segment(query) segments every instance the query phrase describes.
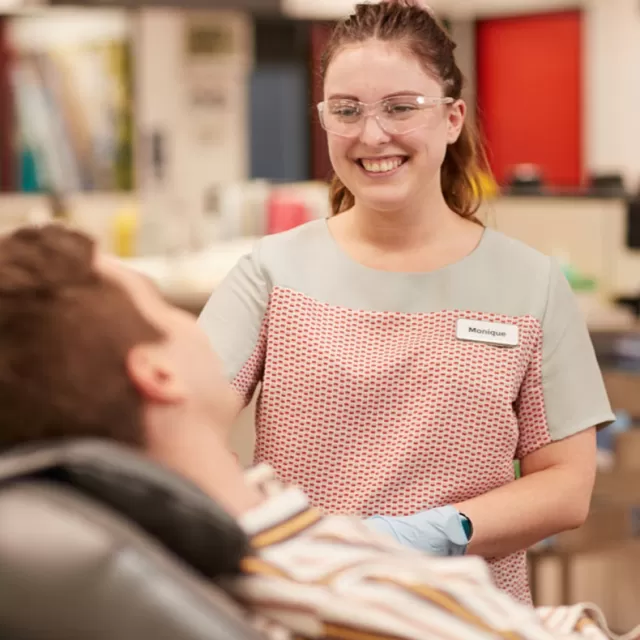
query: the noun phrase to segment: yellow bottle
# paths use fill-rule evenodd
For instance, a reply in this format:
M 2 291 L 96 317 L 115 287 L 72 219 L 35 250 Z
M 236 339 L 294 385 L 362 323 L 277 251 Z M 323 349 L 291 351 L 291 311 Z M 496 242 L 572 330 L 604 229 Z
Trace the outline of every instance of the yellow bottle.
M 138 218 L 136 209 L 132 207 L 127 207 L 120 210 L 115 214 L 113 224 L 113 249 L 115 254 L 122 258 L 134 257 L 136 253 L 136 249 L 138 225 Z

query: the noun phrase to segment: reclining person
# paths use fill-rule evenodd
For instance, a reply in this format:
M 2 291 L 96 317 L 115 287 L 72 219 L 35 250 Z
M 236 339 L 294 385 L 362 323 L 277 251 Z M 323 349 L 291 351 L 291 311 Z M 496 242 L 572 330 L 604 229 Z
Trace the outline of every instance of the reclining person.
M 167 304 L 149 281 L 96 251 L 89 237 L 58 226 L 22 229 L 0 240 L 0 450 L 37 441 L 87 437 L 112 439 L 139 449 L 160 463 L 187 477 L 230 512 L 248 533 L 254 553 L 243 561 L 240 575 L 224 585 L 239 602 L 278 629 L 278 637 L 349 639 L 362 638 L 415 639 L 432 638 L 463 639 L 496 637 L 557 638 L 574 633 L 603 638 L 608 634 L 597 611 L 584 607 L 535 611 L 516 602 L 494 586 L 484 562 L 477 558 L 430 558 L 371 531 L 359 518 L 324 516 L 310 506 L 305 495 L 296 488 L 281 486 L 268 467 L 259 467 L 244 474 L 226 444 L 235 402 L 234 392 L 227 384 L 206 337 L 191 316 Z

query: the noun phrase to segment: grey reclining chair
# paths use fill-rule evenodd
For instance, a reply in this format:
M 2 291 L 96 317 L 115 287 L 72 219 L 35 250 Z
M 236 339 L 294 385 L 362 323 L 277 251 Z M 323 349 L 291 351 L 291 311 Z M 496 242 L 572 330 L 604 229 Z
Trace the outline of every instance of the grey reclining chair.
M 259 640 L 260 636 L 249 626 L 241 609 L 215 586 L 215 579 L 238 572 L 239 561 L 247 551 L 247 539 L 233 520 L 193 485 L 127 449 L 110 443 L 89 441 L 17 450 L 0 456 L 0 639 L 5 640 Z

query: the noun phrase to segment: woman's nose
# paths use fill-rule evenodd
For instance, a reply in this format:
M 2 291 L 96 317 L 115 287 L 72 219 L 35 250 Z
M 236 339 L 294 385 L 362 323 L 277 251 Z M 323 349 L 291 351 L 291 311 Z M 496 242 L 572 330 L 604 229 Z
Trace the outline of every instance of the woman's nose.
M 377 118 L 373 115 L 367 115 L 364 119 L 360 136 L 360 141 L 364 144 L 372 146 L 376 146 L 388 141 L 390 136 L 381 126 Z

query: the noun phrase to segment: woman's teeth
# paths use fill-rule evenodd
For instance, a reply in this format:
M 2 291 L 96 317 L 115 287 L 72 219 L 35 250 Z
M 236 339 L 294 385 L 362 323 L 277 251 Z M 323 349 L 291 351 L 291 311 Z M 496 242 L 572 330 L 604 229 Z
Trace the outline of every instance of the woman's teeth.
M 361 162 L 366 171 L 373 173 L 384 173 L 392 171 L 404 164 L 405 158 L 398 157 L 396 158 L 389 158 L 378 160 L 372 160 L 362 159 Z

